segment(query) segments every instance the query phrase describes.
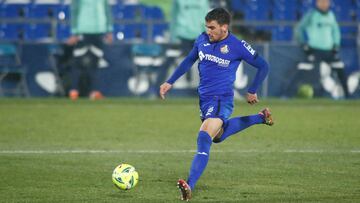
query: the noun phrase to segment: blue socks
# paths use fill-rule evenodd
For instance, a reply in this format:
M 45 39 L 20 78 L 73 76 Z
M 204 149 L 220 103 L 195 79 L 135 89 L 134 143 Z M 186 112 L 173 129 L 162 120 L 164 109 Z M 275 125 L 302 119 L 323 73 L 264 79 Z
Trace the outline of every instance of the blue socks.
M 257 114 L 253 115 L 241 117 L 236 117 L 228 120 L 224 127 L 224 131 L 220 138 L 216 140 L 212 140 L 211 136 L 205 131 L 200 131 L 198 135 L 197 144 L 197 152 L 194 157 L 190 170 L 189 177 L 187 182 L 193 191 L 195 185 L 205 169 L 207 165 L 209 159 L 209 155 L 210 149 L 212 142 L 216 143 L 221 142 L 226 139 L 226 138 L 255 124 L 260 124 L 264 122 L 264 119 L 262 115 Z
M 214 143 L 219 143 L 223 141 L 230 136 L 239 132 L 255 124 L 260 124 L 264 122 L 264 120 L 263 115 L 257 114 L 255 115 L 245 116 L 241 117 L 237 117 L 229 119 L 224 126 L 224 131 L 220 138 L 216 138 L 212 141 L 214 141 Z
M 195 154 L 191 167 L 189 176 L 188 181 L 187 181 L 192 190 L 194 189 L 196 183 L 202 174 L 205 169 L 209 159 L 209 155 L 210 149 L 212 143 L 212 139 L 208 133 L 204 131 L 200 131 L 198 135 L 197 144 L 197 154 Z

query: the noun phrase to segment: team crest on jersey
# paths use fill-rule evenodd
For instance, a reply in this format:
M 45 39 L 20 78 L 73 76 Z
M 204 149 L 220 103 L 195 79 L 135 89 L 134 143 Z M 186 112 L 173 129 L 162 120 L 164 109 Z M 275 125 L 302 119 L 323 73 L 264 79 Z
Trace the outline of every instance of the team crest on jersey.
M 228 45 L 223 45 L 220 49 L 221 53 L 226 54 L 229 52 L 229 48 Z

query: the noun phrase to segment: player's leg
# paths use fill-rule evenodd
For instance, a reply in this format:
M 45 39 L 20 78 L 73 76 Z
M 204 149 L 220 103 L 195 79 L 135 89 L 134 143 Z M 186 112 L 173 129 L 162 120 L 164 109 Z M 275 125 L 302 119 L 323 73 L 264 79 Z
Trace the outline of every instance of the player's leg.
M 208 98 L 200 98 L 200 105 L 201 119 L 203 122 L 201 126 L 198 134 L 197 145 L 197 152 L 194 157 L 192 163 L 187 181 L 181 180 L 178 181 L 178 186 L 180 190 L 182 200 L 189 200 L 191 197 L 191 192 L 194 188 L 198 180 L 202 174 L 205 169 L 209 159 L 210 148 L 212 143 L 212 138 L 216 135 L 223 124 L 223 118 L 219 118 L 221 113 L 220 109 L 222 109 L 221 102 L 218 97 L 212 97 Z M 232 110 L 229 110 L 231 115 Z
M 347 82 L 347 77 L 344 69 L 334 69 L 337 74 L 338 77 L 341 85 L 343 89 L 345 97 L 345 98 L 349 98 L 349 92 Z
M 221 127 L 223 123 L 221 119 L 217 118 L 209 118 L 204 121 L 200 129 L 200 131 L 198 135 L 197 144 L 197 152 L 194 157 L 191 167 L 189 176 L 188 181 L 188 183 L 192 190 L 195 186 L 195 185 L 199 178 L 202 174 L 205 169 L 209 159 L 210 148 L 212 143 L 212 139 L 217 133 Z
M 345 98 L 348 98 L 349 96 L 349 92 L 347 82 L 347 77 L 345 71 L 345 65 L 343 61 L 337 56 L 338 57 L 333 56 L 332 55 L 328 61 L 327 61 L 330 65 L 332 69 L 333 70 L 335 71 L 342 87 L 344 92 Z
M 221 127 L 223 123 L 221 119 L 217 118 L 208 118 L 203 122 L 198 134 L 197 143 L 197 152 L 194 157 L 191 166 L 188 179 L 186 182 L 180 179 L 178 182 L 178 186 L 182 194 L 182 200 L 189 200 L 191 197 L 191 192 L 194 188 L 197 182 L 204 171 L 207 165 L 209 158 L 211 145 L 212 143 L 212 139 L 217 133 Z
M 232 118 L 227 121 L 226 122 L 223 128 L 224 129 L 219 131 L 219 132 L 213 140 L 214 143 L 219 143 L 223 141 L 230 136 L 235 134 L 253 125 L 258 124 L 263 124 L 270 125 L 270 126 L 274 124 L 269 108 L 265 108 L 265 109 L 261 111 L 257 114 L 253 115 Z
M 79 50 L 85 49 L 86 45 L 83 40 L 82 38 L 75 46 L 73 50 L 71 62 L 71 75 L 70 77 L 71 81 L 71 85 L 69 93 L 69 96 L 71 100 L 77 100 L 80 94 L 79 84 L 80 82 L 80 77 L 81 77 L 83 73 L 82 72 L 83 69 L 82 58 L 85 54 L 85 53 L 78 54 L 80 53 Z

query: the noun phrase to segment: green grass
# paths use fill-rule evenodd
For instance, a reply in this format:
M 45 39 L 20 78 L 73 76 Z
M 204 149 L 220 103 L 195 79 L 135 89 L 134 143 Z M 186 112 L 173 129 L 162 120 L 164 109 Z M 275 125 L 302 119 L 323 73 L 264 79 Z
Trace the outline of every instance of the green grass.
M 178 178 L 186 178 L 196 146 L 196 137 L 200 124 L 196 99 L 157 101 L 150 101 L 134 99 L 109 99 L 98 102 L 83 100 L 76 102 L 59 99 L 1 99 L 0 107 L 0 202 L 178 202 L 178 192 L 175 185 Z M 300 100 L 264 100 L 256 106 L 250 106 L 243 102 L 236 102 L 234 115 L 246 115 L 255 113 L 267 105 L 271 107 L 277 124 L 272 127 L 262 125 L 254 126 L 232 137 L 220 144 L 213 144 L 209 163 L 194 192 L 193 202 L 360 202 L 360 101 Z M 129 191 L 120 191 L 111 183 L 111 172 L 119 163 L 129 163 L 136 167 L 141 177 L 137 187 Z

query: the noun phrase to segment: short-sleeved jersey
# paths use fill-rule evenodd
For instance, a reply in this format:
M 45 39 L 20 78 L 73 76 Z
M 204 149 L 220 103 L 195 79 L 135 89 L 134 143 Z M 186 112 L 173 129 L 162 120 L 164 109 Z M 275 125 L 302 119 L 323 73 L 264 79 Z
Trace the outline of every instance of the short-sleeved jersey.
M 200 96 L 212 96 L 214 95 L 233 96 L 233 85 L 236 78 L 236 72 L 239 65 L 242 60 L 250 62 L 256 59 L 257 53 L 246 41 L 237 39 L 231 32 L 226 38 L 218 42 L 210 42 L 207 34 L 203 33 L 198 37 L 190 54 L 198 54 L 199 63 L 198 66 L 200 77 L 200 82 L 198 90 Z

